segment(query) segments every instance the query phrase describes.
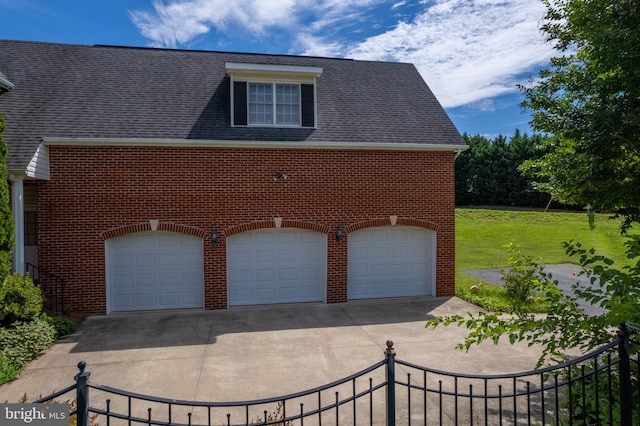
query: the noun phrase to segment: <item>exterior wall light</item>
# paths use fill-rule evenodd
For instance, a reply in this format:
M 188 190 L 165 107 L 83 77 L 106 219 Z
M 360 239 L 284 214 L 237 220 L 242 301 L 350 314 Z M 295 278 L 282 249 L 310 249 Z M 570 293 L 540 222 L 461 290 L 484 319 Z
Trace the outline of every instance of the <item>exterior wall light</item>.
M 211 232 L 211 239 L 212 245 L 216 245 L 218 242 L 218 230 L 215 228 L 213 228 Z
M 338 243 L 342 238 L 343 234 L 343 229 L 341 225 L 338 225 L 335 232 L 335 238 Z

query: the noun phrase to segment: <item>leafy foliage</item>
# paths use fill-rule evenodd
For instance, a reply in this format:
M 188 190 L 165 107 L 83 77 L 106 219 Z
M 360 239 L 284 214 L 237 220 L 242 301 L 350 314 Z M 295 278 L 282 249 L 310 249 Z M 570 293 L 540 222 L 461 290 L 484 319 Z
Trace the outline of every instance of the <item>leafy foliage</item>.
M 16 322 L 10 327 L 0 328 L 0 358 L 4 358 L 9 361 L 6 369 L 0 376 L 5 375 L 12 369 L 19 371 L 30 361 L 38 356 L 55 342 L 55 329 L 49 322 L 40 318 L 26 322 Z
M 56 338 L 66 336 L 72 333 L 76 330 L 76 326 L 74 322 L 69 319 L 66 315 L 57 313 L 52 316 L 47 318 L 50 324 L 54 327 L 56 334 Z
M 585 424 L 589 425 L 616 424 L 621 417 L 621 407 L 619 395 L 620 378 L 617 372 L 609 370 L 596 370 L 596 366 L 593 361 L 583 370 L 577 366 L 572 367 L 572 377 L 580 377 L 585 374 L 584 382 L 578 385 L 573 386 L 569 392 L 568 388 L 562 404 L 564 411 L 568 411 L 567 407 L 571 406 L 571 417 L 567 412 L 567 419 L 560 424 Z M 631 378 L 631 393 L 630 397 L 632 401 L 638 401 L 640 397 L 640 390 L 637 371 L 632 371 Z M 640 407 L 636 404 L 632 405 L 632 417 L 637 418 Z
M 492 341 L 497 344 L 502 337 L 508 338 L 511 343 L 526 342 L 530 345 L 541 345 L 543 350 L 538 362 L 538 366 L 551 362 L 556 363 L 563 361 L 568 351 L 576 348 L 585 351 L 593 349 L 609 342 L 612 338 L 612 331 L 624 321 L 640 322 L 640 240 L 630 239 L 625 243 L 627 250 L 627 257 L 636 263 L 617 269 L 613 260 L 596 253 L 594 249 L 586 250 L 578 243 L 565 243 L 565 248 L 568 255 L 578 258 L 583 269 L 581 273 L 589 276 L 589 283 L 582 285 L 578 282 L 572 286 L 573 293 L 565 296 L 551 276 L 538 268 L 536 275 L 536 282 L 534 288 L 538 296 L 548 304 L 547 315 L 536 315 L 525 309 L 516 310 L 512 315 L 482 312 L 464 317 L 457 315 L 441 317 L 427 322 L 427 327 L 449 326 L 453 324 L 466 327 L 469 332 L 463 343 L 458 344 L 457 348 L 466 350 L 487 340 Z M 590 316 L 581 307 L 581 302 L 602 308 L 602 313 Z
M 14 225 L 9 200 L 8 170 L 5 159 L 8 151 L 3 138 L 4 124 L 4 120 L 0 114 L 0 282 L 4 281 L 5 277 L 9 275 L 11 271 L 11 263 L 12 251 L 14 247 Z
M 560 55 L 552 59 L 548 68 L 540 71 L 539 78 L 529 87 L 520 87 L 525 96 L 523 106 L 533 111 L 531 124 L 534 130 L 555 136 L 547 140 L 548 153 L 541 158 L 528 161 L 522 168 L 529 175 L 538 179 L 540 187 L 564 203 L 584 205 L 590 204 L 598 210 L 616 213 L 624 217 L 623 230 L 640 219 L 640 149 L 640 13 L 640 3 L 636 0 L 542 0 L 548 9 L 541 28 Z
M 8 325 L 18 321 L 24 321 L 36 319 L 41 314 L 44 300 L 40 290 L 29 276 L 24 276 L 17 274 L 7 276 L 4 280 L 0 282 L 0 325 Z
M 0 385 L 13 381 L 17 377 L 20 372 L 20 370 L 10 358 L 1 351 L 0 352 Z
M 528 302 L 535 287 L 539 286 L 539 281 L 538 277 L 544 277 L 544 267 L 538 264 L 530 257 L 526 256 L 521 253 L 520 246 L 516 243 L 512 242 L 504 246 L 508 249 L 510 254 L 508 261 L 509 269 L 502 269 L 502 277 L 507 295 L 513 300 L 518 308 L 522 308 L 522 305 Z
M 543 145 L 541 136 L 530 137 L 517 131 L 509 140 L 503 136 L 499 136 L 492 140 L 480 135 L 473 136 L 463 135 L 469 149 L 461 153 L 455 162 L 456 200 L 456 205 L 505 205 L 535 207 L 543 207 L 549 202 L 549 195 L 538 190 L 533 184 L 533 179 L 523 176 L 518 168 L 524 161 L 539 158 L 545 153 L 539 149 Z

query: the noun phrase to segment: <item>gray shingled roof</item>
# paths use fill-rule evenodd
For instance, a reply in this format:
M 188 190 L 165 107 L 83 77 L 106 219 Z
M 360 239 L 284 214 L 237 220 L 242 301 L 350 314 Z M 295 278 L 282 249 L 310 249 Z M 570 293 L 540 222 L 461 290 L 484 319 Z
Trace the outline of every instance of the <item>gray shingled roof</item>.
M 439 144 L 464 145 L 463 139 L 412 64 L 309 57 L 99 46 L 72 45 L 0 40 L 0 71 L 16 86 L 0 95 L 0 112 L 5 118 L 5 140 L 10 148 L 7 163 L 11 170 L 25 169 L 43 137 L 88 138 L 142 138 L 271 141 L 294 141 Z M 230 126 L 229 81 L 225 71 L 225 62 L 323 67 L 324 71 L 317 84 L 317 129 L 246 128 Z

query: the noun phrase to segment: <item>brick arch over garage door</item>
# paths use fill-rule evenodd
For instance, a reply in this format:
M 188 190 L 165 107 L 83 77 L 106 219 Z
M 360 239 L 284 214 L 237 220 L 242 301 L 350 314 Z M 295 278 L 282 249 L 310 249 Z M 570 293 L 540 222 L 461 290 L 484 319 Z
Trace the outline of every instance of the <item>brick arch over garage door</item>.
M 196 227 L 168 222 L 162 222 L 158 221 L 156 225 L 156 229 L 153 229 L 151 221 L 147 222 L 126 225 L 110 229 L 101 233 L 101 235 L 104 240 L 132 233 L 148 231 L 163 231 L 174 232 L 205 238 L 207 235 L 207 231 Z
M 348 227 L 348 251 L 347 294 L 349 299 L 358 299 L 413 296 L 436 295 L 436 253 L 437 225 L 428 222 L 398 219 L 395 225 L 391 225 L 388 219 L 368 222 L 366 227 L 361 224 Z

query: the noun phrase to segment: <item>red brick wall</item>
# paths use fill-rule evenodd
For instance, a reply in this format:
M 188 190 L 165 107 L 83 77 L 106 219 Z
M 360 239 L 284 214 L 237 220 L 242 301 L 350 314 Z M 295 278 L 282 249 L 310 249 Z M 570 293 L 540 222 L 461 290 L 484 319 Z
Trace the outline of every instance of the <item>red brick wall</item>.
M 437 295 L 452 295 L 454 291 L 454 152 L 404 152 L 382 151 L 131 147 L 89 147 L 49 146 L 51 180 L 40 185 L 38 207 L 39 237 L 39 263 L 41 267 L 65 278 L 67 282 L 66 299 L 74 312 L 106 313 L 105 239 L 123 233 L 149 229 L 149 220 L 159 219 L 161 229 L 176 229 L 205 237 L 204 248 L 205 308 L 210 309 L 227 308 L 225 236 L 250 228 L 273 227 L 273 217 L 283 217 L 283 225 L 319 230 L 328 233 L 327 302 L 346 302 L 348 232 L 364 227 L 389 223 L 389 215 L 398 215 L 398 224 L 426 226 L 437 230 Z M 220 241 L 215 247 L 208 242 L 208 235 L 213 227 L 219 229 Z M 339 223 L 345 230 L 345 239 L 337 244 L 332 234 Z M 281 171 L 289 178 L 275 182 L 272 176 Z

